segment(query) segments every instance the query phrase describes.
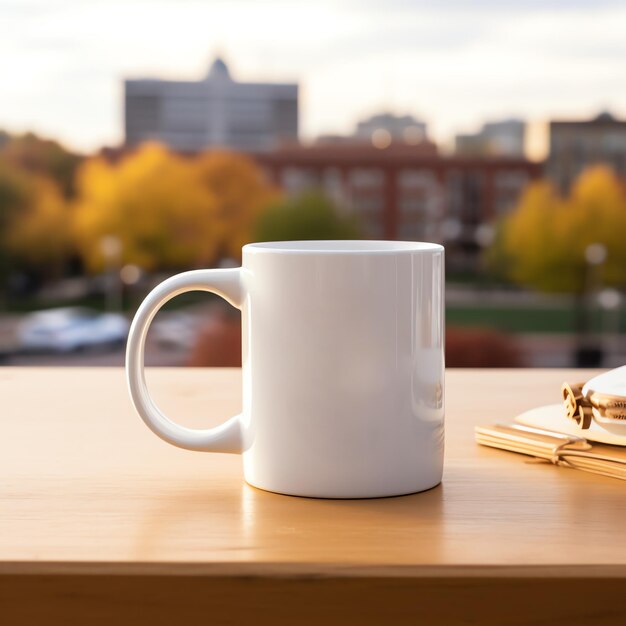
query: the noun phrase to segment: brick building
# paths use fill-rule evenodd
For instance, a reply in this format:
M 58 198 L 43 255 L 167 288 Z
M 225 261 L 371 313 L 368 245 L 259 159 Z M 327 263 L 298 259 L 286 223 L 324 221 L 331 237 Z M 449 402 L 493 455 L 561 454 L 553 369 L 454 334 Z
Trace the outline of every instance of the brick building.
M 476 252 L 480 227 L 510 210 L 529 181 L 543 175 L 543 165 L 520 158 L 504 158 L 440 156 L 434 144 L 425 142 L 416 146 L 393 144 L 385 149 L 376 149 L 371 144 L 296 146 L 254 156 L 270 179 L 289 193 L 296 193 L 313 188 L 322 188 L 343 210 L 357 215 L 366 236 L 374 238 L 442 241 L 468 253 Z

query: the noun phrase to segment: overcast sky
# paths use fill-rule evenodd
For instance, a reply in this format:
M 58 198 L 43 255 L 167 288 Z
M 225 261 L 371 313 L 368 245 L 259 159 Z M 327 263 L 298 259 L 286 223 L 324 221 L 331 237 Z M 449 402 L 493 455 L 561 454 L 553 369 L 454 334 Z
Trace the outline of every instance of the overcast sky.
M 234 78 L 242 80 L 295 80 L 301 84 L 301 126 L 304 137 L 349 131 L 359 118 L 383 110 L 413 114 L 426 121 L 435 140 L 448 141 L 455 132 L 473 131 L 486 119 L 519 116 L 536 122 L 553 117 L 587 117 L 604 108 L 626 118 L 626 1 L 607 0 L 532 0 L 524 2 L 497 0 L 181 0 L 0 0 L 0 128 L 17 131 L 32 130 L 61 140 L 72 147 L 87 151 L 122 139 L 121 80 L 125 77 L 149 76 L 191 79 L 202 78 L 217 51 L 227 60 Z

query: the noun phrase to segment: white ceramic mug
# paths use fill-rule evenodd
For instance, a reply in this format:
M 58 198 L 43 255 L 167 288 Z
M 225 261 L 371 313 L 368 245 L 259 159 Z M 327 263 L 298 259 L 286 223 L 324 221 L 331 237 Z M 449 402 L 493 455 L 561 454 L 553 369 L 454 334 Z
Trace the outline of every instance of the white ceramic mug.
M 262 489 L 291 495 L 332 498 L 361 498 L 401 495 L 428 489 L 441 482 L 444 444 L 444 250 L 438 244 L 382 241 L 304 241 L 248 244 L 244 247 L 242 268 L 189 271 L 170 278 L 155 288 L 141 305 L 131 326 L 127 348 L 127 379 L 132 401 L 146 425 L 167 442 L 186 449 L 243 454 L 245 481 Z M 172 422 L 155 406 L 147 391 L 144 374 L 144 347 L 147 330 L 159 307 L 175 296 L 191 290 L 214 292 L 242 311 L 243 353 L 243 412 L 215 428 L 195 431 Z

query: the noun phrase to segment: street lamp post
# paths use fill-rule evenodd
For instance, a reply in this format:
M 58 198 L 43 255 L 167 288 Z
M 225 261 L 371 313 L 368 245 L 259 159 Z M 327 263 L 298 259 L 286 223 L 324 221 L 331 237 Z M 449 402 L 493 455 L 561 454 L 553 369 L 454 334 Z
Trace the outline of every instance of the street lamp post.
M 619 339 L 620 316 L 622 300 L 622 295 L 616 289 L 606 288 L 598 293 L 598 303 L 602 310 L 602 328 L 606 352 L 610 355 L 616 356 L 620 352 Z
M 579 336 L 574 363 L 578 367 L 597 367 L 601 365 L 603 358 L 603 350 L 599 340 L 594 334 L 592 329 L 593 313 L 596 302 L 595 294 L 600 290 L 602 283 L 602 270 L 607 258 L 607 247 L 601 243 L 592 243 L 587 246 L 584 253 L 585 263 L 585 273 L 583 285 L 582 301 L 580 305 L 581 309 L 578 313 L 579 319 Z
M 479 274 L 478 279 L 478 286 L 482 289 L 486 290 L 489 285 L 489 278 L 488 269 L 485 257 L 485 252 L 493 243 L 495 239 L 496 233 L 495 227 L 491 224 L 487 223 L 482 223 L 474 230 L 474 240 L 479 249 L 478 270 Z

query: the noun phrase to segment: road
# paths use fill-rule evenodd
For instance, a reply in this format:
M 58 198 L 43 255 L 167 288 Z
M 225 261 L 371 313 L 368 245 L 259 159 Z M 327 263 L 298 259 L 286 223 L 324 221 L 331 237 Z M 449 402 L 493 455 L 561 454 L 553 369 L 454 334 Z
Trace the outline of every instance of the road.
M 121 348 L 114 351 L 84 351 L 65 355 L 55 354 L 10 354 L 10 347 L 15 346 L 15 330 L 20 320 L 20 316 L 4 316 L 0 317 L 0 363 L 5 365 L 28 366 L 124 366 L 124 350 Z M 575 336 L 565 333 L 519 333 L 513 335 L 522 353 L 524 365 L 531 367 L 569 367 L 573 366 L 572 357 L 575 346 Z M 146 366 L 184 366 L 188 359 L 189 349 L 181 347 L 166 347 L 159 345 L 149 333 L 146 345 Z M 602 342 L 605 352 L 604 367 L 616 367 L 626 363 L 626 337 L 615 335 L 604 337 Z M 187 309 L 192 316 L 204 316 L 209 314 L 205 308 L 196 305 Z M 2 358 L 3 350 L 9 349 L 9 356 Z
M 3 361 L 3 365 L 19 366 L 123 366 L 125 358 L 124 348 L 120 348 L 113 351 L 85 351 L 67 354 L 18 354 L 9 356 Z M 187 364 L 188 350 L 174 347 L 164 347 L 148 339 L 146 346 L 145 361 L 147 366 L 181 366 Z

